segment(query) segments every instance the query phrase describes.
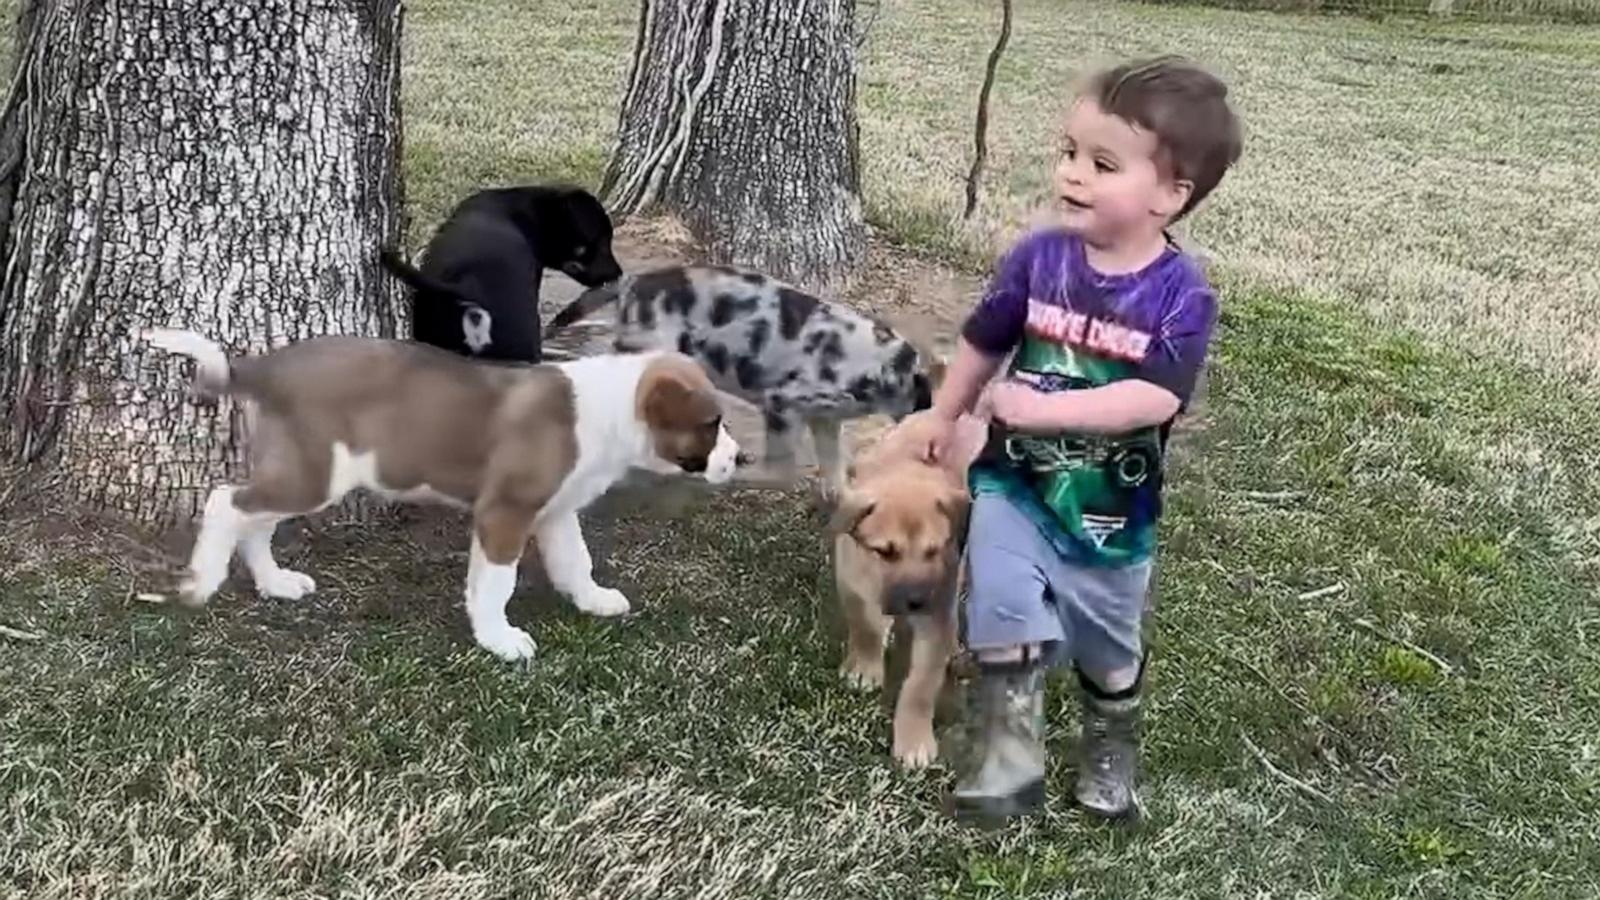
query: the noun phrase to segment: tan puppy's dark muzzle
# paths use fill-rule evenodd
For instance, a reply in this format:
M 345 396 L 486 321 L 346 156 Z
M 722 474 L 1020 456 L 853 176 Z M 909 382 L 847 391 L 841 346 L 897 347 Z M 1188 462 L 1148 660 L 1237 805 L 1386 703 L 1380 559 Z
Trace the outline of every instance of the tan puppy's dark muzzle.
M 883 611 L 886 615 L 895 616 L 921 613 L 933 607 L 942 583 L 936 580 L 916 580 L 914 581 L 899 581 L 886 585 L 883 594 Z

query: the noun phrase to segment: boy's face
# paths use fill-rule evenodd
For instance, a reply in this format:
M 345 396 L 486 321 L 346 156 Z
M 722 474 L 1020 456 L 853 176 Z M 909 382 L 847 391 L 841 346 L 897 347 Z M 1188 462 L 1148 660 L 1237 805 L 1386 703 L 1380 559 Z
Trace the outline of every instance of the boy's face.
M 1155 160 L 1158 144 L 1155 134 L 1121 118 L 1104 112 L 1093 99 L 1083 98 L 1075 103 L 1066 121 L 1063 152 L 1054 174 L 1064 226 L 1094 245 L 1109 245 L 1159 232 L 1182 207 L 1191 189 L 1190 183 L 1165 177 Z

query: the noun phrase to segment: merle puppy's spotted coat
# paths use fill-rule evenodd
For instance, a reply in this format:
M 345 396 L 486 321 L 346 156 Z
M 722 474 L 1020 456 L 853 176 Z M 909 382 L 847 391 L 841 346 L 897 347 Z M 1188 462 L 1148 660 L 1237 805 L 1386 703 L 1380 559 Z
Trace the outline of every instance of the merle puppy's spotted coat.
M 840 304 L 827 302 L 759 273 L 722 266 L 669 267 L 623 277 L 620 281 L 584 293 L 547 323 L 546 335 L 611 303 L 618 304 L 615 345 L 618 350 L 675 349 L 700 360 L 718 388 L 761 407 L 767 427 L 767 459 L 777 462 L 792 458 L 795 428 L 804 421 L 812 432 L 820 465 L 830 487 L 837 487 L 840 473 L 839 429 L 844 420 L 880 411 L 897 420 L 932 403 L 929 369 L 914 346 L 882 322 Z

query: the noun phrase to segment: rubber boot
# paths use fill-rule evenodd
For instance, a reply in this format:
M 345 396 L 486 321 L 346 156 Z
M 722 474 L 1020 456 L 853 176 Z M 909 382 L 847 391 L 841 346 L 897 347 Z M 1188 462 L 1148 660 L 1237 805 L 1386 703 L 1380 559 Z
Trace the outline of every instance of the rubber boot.
M 1106 693 L 1080 670 L 1078 674 L 1082 712 L 1082 737 L 1080 744 L 1075 798 L 1082 807 L 1093 814 L 1112 819 L 1138 819 L 1143 812 L 1136 792 L 1139 746 L 1140 694 L 1144 672 L 1142 667 L 1134 685 L 1123 691 Z
M 1043 704 L 1045 669 L 1035 660 L 1003 664 L 980 663 L 973 689 L 972 712 L 976 720 L 975 752 L 970 754 L 967 773 L 959 779 L 951 797 L 954 816 L 961 821 L 996 825 L 1011 817 L 1031 814 L 1042 808 L 1045 797 L 1045 761 Z

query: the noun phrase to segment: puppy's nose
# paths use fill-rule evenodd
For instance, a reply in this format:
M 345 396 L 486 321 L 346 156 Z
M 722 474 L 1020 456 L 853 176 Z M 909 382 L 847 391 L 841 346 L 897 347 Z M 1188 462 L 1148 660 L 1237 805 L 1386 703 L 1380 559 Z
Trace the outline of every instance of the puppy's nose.
M 888 586 L 884 594 L 884 612 L 889 615 L 915 614 L 925 611 L 931 606 L 933 594 L 933 585 L 921 582 L 900 582 Z

